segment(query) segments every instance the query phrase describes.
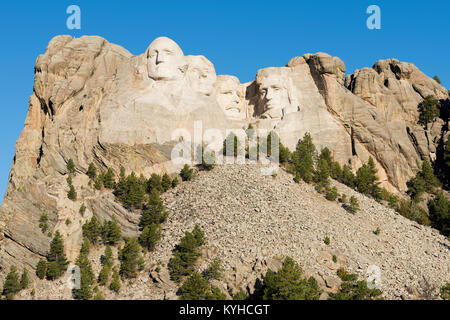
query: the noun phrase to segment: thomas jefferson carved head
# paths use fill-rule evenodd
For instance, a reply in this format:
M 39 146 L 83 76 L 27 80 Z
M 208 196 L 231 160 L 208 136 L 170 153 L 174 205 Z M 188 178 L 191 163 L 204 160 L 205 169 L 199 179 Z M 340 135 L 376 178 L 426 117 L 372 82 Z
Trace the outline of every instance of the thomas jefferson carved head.
M 222 75 L 217 77 L 216 85 L 217 99 L 218 103 L 223 109 L 227 117 L 235 119 L 245 119 L 246 115 L 245 108 L 243 102 L 243 96 L 238 78 L 231 76 L 226 75 Z
M 258 103 L 261 114 L 261 118 L 272 119 L 280 119 L 288 113 L 294 112 L 298 111 L 298 107 L 292 97 L 292 87 L 291 82 L 287 75 L 283 72 L 281 68 L 267 68 L 259 71 L 256 78 L 256 82 L 258 87 L 258 92 L 259 96 Z
M 182 78 L 186 70 L 186 60 L 180 47 L 172 40 L 166 37 L 159 37 L 151 43 L 146 52 L 148 75 L 152 80 L 177 80 Z
M 213 64 L 207 59 L 203 56 L 187 56 L 186 58 L 188 62 L 187 79 L 192 89 L 196 92 L 205 95 L 210 96 L 214 88 L 214 84 L 217 78 Z

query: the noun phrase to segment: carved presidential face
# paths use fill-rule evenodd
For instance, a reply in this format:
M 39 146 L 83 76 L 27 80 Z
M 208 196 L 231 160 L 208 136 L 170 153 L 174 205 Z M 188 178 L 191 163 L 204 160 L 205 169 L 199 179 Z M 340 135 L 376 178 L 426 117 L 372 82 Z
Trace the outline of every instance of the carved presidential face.
M 186 64 L 185 58 L 183 53 L 179 46 L 171 39 L 165 37 L 161 37 L 154 40 L 146 51 L 148 75 L 152 80 L 176 80 L 183 77 Z
M 269 75 L 258 79 L 259 95 L 260 104 L 263 106 L 261 118 L 276 119 L 281 119 L 284 114 L 284 110 L 290 108 L 290 103 L 287 86 L 283 80 L 279 76 L 275 75 Z
M 218 76 L 216 84 L 217 100 L 219 104 L 225 112 L 226 116 L 231 117 L 229 118 L 243 119 L 246 117 L 242 101 L 242 95 L 239 81 L 236 77 L 230 76 Z
M 211 95 L 217 78 L 213 64 L 203 56 L 186 56 L 189 65 L 187 73 L 187 78 L 192 89 L 197 92 L 201 94 L 207 95 Z

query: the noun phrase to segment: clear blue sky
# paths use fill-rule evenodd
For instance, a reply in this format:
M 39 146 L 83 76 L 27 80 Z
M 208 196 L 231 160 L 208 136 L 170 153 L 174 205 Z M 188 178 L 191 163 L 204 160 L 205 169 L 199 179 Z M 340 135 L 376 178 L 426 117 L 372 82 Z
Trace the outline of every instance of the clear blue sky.
M 141 54 L 153 39 L 159 36 L 167 36 L 175 40 L 186 54 L 202 54 L 213 62 L 218 74 L 232 74 L 238 76 L 242 83 L 254 79 L 257 69 L 269 66 L 283 66 L 294 56 L 321 51 L 338 56 L 346 63 L 347 73 L 366 66 L 370 67 L 379 59 L 394 58 L 413 63 L 430 76 L 439 75 L 445 87 L 450 87 L 450 47 L 449 28 L 450 0 L 410 1 L 374 1 L 357 0 L 333 1 L 282 1 L 247 0 L 207 1 L 154 1 L 150 0 L 140 1 L 16 1 L 1 2 L 0 13 L 0 28 L 2 45 L 0 53 L 0 124 L 2 135 L 0 142 L 0 200 L 3 196 L 14 152 L 14 145 L 23 127 L 28 105 L 28 99 L 32 92 L 34 63 L 38 55 L 44 52 L 49 40 L 56 35 L 67 34 L 77 37 L 84 35 L 98 35 L 124 47 L 134 54 Z M 81 7 L 82 29 L 73 31 L 66 28 L 66 8 L 73 3 Z M 381 7 L 382 30 L 369 30 L 366 26 L 366 9 L 371 3 Z

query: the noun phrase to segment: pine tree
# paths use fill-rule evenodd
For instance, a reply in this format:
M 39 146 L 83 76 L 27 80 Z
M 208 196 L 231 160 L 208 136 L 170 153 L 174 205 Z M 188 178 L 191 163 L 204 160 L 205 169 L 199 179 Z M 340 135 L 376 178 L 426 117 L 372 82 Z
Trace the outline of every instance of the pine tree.
M 95 276 L 91 264 L 89 260 L 85 255 L 81 253 L 77 259 L 76 264 L 80 269 L 80 289 L 73 289 L 73 295 L 75 299 L 82 300 L 88 300 L 92 298 L 92 286 Z
M 114 189 L 114 183 L 115 175 L 112 169 L 110 168 L 109 167 L 105 175 L 104 176 L 103 183 L 104 187 L 110 189 Z
M 120 171 L 119 180 L 115 187 L 114 192 L 113 192 L 117 199 L 118 199 L 123 203 L 125 199 L 128 192 L 127 187 L 125 172 L 125 168 L 122 166 L 121 165 Z
M 205 236 L 204 232 L 203 232 L 198 224 L 196 224 L 193 229 L 192 234 L 194 237 L 197 243 L 197 246 L 201 246 L 205 244 L 206 240 L 205 241 Z
M 104 286 L 106 285 L 109 279 L 109 277 L 111 270 L 109 265 L 103 265 L 103 266 L 99 274 L 98 281 L 99 281 L 99 285 Z
M 188 181 L 192 179 L 193 171 L 194 170 L 190 168 L 189 165 L 185 164 L 180 173 L 180 175 L 183 181 Z
M 339 180 L 340 182 L 350 187 L 350 188 L 354 188 L 355 186 L 356 177 L 355 176 L 349 167 L 350 166 L 344 165 L 343 167 L 341 180 L 340 178 Z
M 180 300 L 207 300 L 210 289 L 210 286 L 207 280 L 202 277 L 198 272 L 194 272 L 184 284 L 180 287 L 181 293 Z
M 436 188 L 440 187 L 440 183 L 434 174 L 433 168 L 431 166 L 429 162 L 425 159 L 422 164 L 421 170 L 417 173 L 415 177 L 411 178 L 407 183 L 408 188 L 407 192 L 411 197 L 414 201 L 418 202 L 421 200 L 421 196 L 425 193 L 435 193 Z
M 302 271 L 296 262 L 291 257 L 286 257 L 281 268 L 276 273 L 269 269 L 264 277 L 263 290 L 263 296 L 264 300 L 318 300 L 321 292 L 316 280 L 312 277 L 305 279 L 302 276 Z
M 125 244 L 123 249 L 119 251 L 120 269 L 120 273 L 123 277 L 130 278 L 135 278 L 139 269 L 140 269 L 143 262 L 141 254 L 141 248 L 137 239 L 135 238 L 129 238 Z
M 87 171 L 86 174 L 91 180 L 95 180 L 97 173 L 97 169 L 93 163 L 90 163 Z
M 359 203 L 356 197 L 355 196 L 351 196 L 350 201 L 350 203 L 348 207 L 348 211 L 352 212 L 350 213 L 355 213 L 360 210 L 359 205 Z
M 210 264 L 208 268 L 208 269 L 205 270 L 204 277 L 208 280 L 220 280 L 222 279 L 224 270 L 222 266 L 222 262 L 219 258 L 215 258 Z
M 122 236 L 120 227 L 115 218 L 113 216 L 113 220 L 108 222 L 105 222 L 105 227 L 104 225 L 105 231 L 105 241 L 104 241 L 106 244 L 115 245 L 119 242 Z
M 233 156 L 235 157 L 242 154 L 242 149 L 241 144 L 237 136 L 232 132 L 231 132 L 224 141 L 223 144 L 223 155 L 226 156 Z
M 319 160 L 316 170 L 314 174 L 314 182 L 320 186 L 323 187 L 327 187 L 329 184 L 329 168 L 328 163 L 325 158 L 324 160 L 323 158 Z
M 158 224 L 152 223 L 151 225 L 145 226 L 139 238 L 139 240 L 142 246 L 146 247 L 149 251 L 153 251 L 157 242 L 158 242 L 161 236 L 161 228 Z
M 80 252 L 85 255 L 87 256 L 89 254 L 90 250 L 90 243 L 89 239 L 85 236 L 83 237 L 83 241 Z
M 99 174 L 96 178 L 94 184 L 94 188 L 97 190 L 101 190 L 103 188 L 104 174 L 103 172 Z
M 436 198 L 429 201 L 428 206 L 430 215 L 431 225 L 435 228 L 441 231 L 444 236 L 450 236 L 450 201 L 446 199 L 445 195 L 441 191 Z
M 76 201 L 77 197 L 77 193 L 74 186 L 71 183 L 69 191 L 67 195 L 70 200 L 75 201 Z
M 170 177 L 167 173 L 165 173 L 162 178 L 162 186 L 164 193 L 172 187 L 172 181 Z
M 418 109 L 420 114 L 419 115 L 419 122 L 417 123 L 424 125 L 426 130 L 428 126 L 428 123 L 432 122 L 437 117 L 439 117 L 440 113 L 440 101 L 433 96 L 431 95 L 425 98 L 419 105 Z
M 50 245 L 50 250 L 47 258 L 49 262 L 47 273 L 47 276 L 51 279 L 55 279 L 61 276 L 66 270 L 69 263 L 64 252 L 64 243 L 59 231 L 56 231 L 55 235 Z
M 439 84 L 441 84 L 441 82 L 440 78 L 436 75 L 432 78 Z
M 119 274 L 116 269 L 113 272 L 112 280 L 110 286 L 110 290 L 111 290 L 117 293 L 120 291 L 121 286 L 120 281 Z
M 311 135 L 309 133 L 305 133 L 303 139 L 299 141 L 296 151 L 292 154 L 292 159 L 295 169 L 295 171 L 299 176 L 303 180 L 308 183 L 312 181 L 314 169 L 314 160 L 316 156 L 316 149 L 312 141 Z
M 355 182 L 357 190 L 362 193 L 368 195 L 372 196 L 373 198 L 377 200 L 381 198 L 381 189 L 379 188 L 379 184 L 377 174 L 376 176 L 377 170 L 375 164 L 372 157 L 370 157 L 368 163 L 363 165 L 362 167 L 358 169 Z
M 149 200 L 142 213 L 140 222 L 140 226 L 143 230 L 147 226 L 154 224 L 160 224 L 166 220 L 168 213 L 164 206 L 164 204 L 160 197 L 159 193 L 156 189 L 152 189 Z
M 174 179 L 172 181 L 172 188 L 174 188 L 179 184 L 179 180 L 178 177 L 174 177 Z
M 162 181 L 160 176 L 154 173 L 153 173 L 149 179 L 147 185 L 147 192 L 151 193 L 153 191 L 151 190 L 156 190 L 160 193 L 164 193 L 164 189 L 162 185 Z
M 19 275 L 15 266 L 10 266 L 10 270 L 5 279 L 5 281 L 3 285 L 3 289 L 2 294 L 5 295 L 8 300 L 11 300 L 14 296 L 16 294 L 21 290 L 21 284 L 19 281 Z
M 70 174 L 74 174 L 75 172 L 75 165 L 73 159 L 69 159 L 66 166 L 68 171 Z
M 36 269 L 36 275 L 37 275 L 39 279 L 43 280 L 47 272 L 47 262 L 43 259 L 41 258 L 38 263 Z
M 86 222 L 82 227 L 83 233 L 83 237 L 87 237 L 92 244 L 97 244 L 101 235 L 101 226 L 96 217 L 94 216 L 93 216 L 90 221 Z
M 373 288 L 369 288 L 366 281 L 358 281 L 358 276 L 355 274 L 350 274 L 346 272 L 343 268 L 338 270 L 338 276 L 341 278 L 342 282 L 341 286 L 338 292 L 330 294 L 330 299 L 333 300 L 378 300 L 382 294 L 381 290 Z
M 134 207 L 134 208 L 138 209 L 142 207 L 142 203 L 144 199 L 145 194 L 145 190 L 136 176 L 134 172 L 133 172 L 127 177 L 126 182 L 127 190 L 127 194 L 123 202 L 125 207 L 128 208 Z
M 108 245 L 106 245 L 104 254 L 101 258 L 101 261 L 103 265 L 107 265 L 110 267 L 114 266 L 113 265 L 113 255 L 111 247 Z

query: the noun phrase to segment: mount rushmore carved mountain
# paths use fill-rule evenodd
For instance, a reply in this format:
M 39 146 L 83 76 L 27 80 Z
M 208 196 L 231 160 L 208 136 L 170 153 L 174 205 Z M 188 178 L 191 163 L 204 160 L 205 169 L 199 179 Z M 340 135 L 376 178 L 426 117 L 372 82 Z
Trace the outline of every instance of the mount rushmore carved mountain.
M 36 58 L 35 79 L 24 128 L 17 142 L 6 194 L 0 209 L 0 281 L 4 278 L 11 265 L 35 269 L 37 263 L 48 251 L 51 238 L 39 230 L 39 219 L 44 211 L 49 215 L 49 232 L 58 230 L 64 235 L 67 257 L 72 261 L 76 260 L 82 241 L 82 224 L 93 214 L 101 220 L 116 218 L 125 236 L 137 236 L 139 217 L 114 201 L 110 194 L 87 187 L 89 179 L 85 174 L 91 162 L 101 170 L 111 169 L 118 174 L 122 165 L 127 174 L 132 172 L 149 178 L 152 173 L 177 173 L 181 167 L 171 161 L 171 151 L 180 140 L 173 137 L 174 132 L 183 132 L 183 142 L 190 142 L 198 130 L 203 133 L 212 128 L 225 137 L 226 130 L 247 128 L 249 124 L 278 132 L 281 140 L 289 149 L 294 150 L 299 140 L 309 131 L 317 148 L 329 147 L 335 160 L 355 171 L 373 157 L 382 186 L 391 192 L 401 194 L 406 190 L 406 183 L 418 170 L 418 163 L 423 159 L 435 160 L 438 146 L 447 138 L 448 123 L 438 118 L 425 128 L 417 123 L 419 119 L 418 105 L 429 95 L 448 102 L 450 93 L 437 82 L 428 77 L 412 64 L 393 59 L 377 61 L 372 68 L 364 68 L 348 75 L 343 61 L 326 53 L 306 54 L 293 58 L 283 67 L 272 67 L 259 70 L 254 81 L 242 83 L 232 75 L 217 75 L 213 65 L 205 56 L 187 56 L 173 40 L 163 37 L 155 39 L 143 54 L 134 56 L 125 49 L 96 36 L 71 37 L 58 35 L 49 42 L 45 53 Z M 79 201 L 67 200 L 67 161 L 73 159 L 77 173 L 72 182 L 79 194 Z M 81 204 L 86 204 L 89 213 L 82 219 L 76 218 Z M 449 256 L 437 249 L 448 267 Z M 439 238 L 444 243 L 448 246 L 448 240 Z M 74 223 L 66 224 L 68 218 Z M 201 121 L 201 128 L 195 127 Z

